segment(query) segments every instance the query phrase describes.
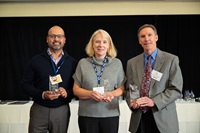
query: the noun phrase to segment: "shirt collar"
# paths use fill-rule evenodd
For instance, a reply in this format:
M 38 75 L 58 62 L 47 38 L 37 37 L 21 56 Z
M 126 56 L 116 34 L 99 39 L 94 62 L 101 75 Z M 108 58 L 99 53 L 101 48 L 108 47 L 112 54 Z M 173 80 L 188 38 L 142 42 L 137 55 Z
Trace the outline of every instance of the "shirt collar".
M 151 57 L 154 61 L 158 52 L 158 49 L 156 48 L 151 55 Z M 144 53 L 145 59 L 147 59 L 147 58 L 149 55 L 150 54 Z
M 52 51 L 51 53 L 50 48 L 48 48 L 47 51 L 48 55 L 52 58 L 53 56 L 52 55 Z M 59 57 L 64 55 L 64 54 L 63 50 Z

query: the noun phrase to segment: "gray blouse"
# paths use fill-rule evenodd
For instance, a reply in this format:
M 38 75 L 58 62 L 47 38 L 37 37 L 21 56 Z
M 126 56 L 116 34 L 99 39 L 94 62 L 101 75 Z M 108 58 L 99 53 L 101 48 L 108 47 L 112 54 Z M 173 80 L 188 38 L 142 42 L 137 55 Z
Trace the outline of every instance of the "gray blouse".
M 96 117 L 108 117 L 119 116 L 120 112 L 119 109 L 119 103 L 117 98 L 115 98 L 109 103 L 103 102 L 99 102 L 92 99 L 79 99 L 79 107 L 78 114 L 79 116 Z M 116 58 L 111 58 L 109 56 L 103 72 L 101 79 L 100 86 L 104 86 L 106 89 L 106 91 L 111 91 L 122 86 L 125 83 L 126 79 L 124 71 L 122 64 L 120 60 Z M 97 77 L 90 58 L 89 56 L 88 58 L 84 58 L 80 60 L 76 69 L 76 71 L 73 77 L 74 80 L 78 86 L 87 90 L 93 90 L 93 87 L 97 87 Z M 101 68 L 103 64 L 103 60 L 101 59 L 96 59 L 93 57 L 94 62 L 98 71 L 98 74 L 100 74 Z

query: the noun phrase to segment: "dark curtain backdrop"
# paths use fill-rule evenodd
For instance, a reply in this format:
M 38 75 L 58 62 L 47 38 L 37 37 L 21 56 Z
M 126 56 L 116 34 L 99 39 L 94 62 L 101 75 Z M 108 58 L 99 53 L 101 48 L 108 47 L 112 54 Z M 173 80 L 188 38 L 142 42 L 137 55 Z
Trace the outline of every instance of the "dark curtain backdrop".
M 142 25 L 146 23 L 154 24 L 157 28 L 159 36 L 159 40 L 157 45 L 161 50 L 176 54 L 179 58 L 184 80 L 184 85 L 183 90 L 189 89 L 194 91 L 196 98 L 200 96 L 199 76 L 200 74 L 198 66 L 199 57 L 200 31 L 200 15 L 142 15 L 140 16 L 92 16 L 70 17 L 0 17 L 0 46 L 1 60 L 0 71 L 1 71 L 0 78 L 0 100 L 25 100 L 30 99 L 23 92 L 20 87 L 20 81 L 27 63 L 35 55 L 43 50 L 47 47 L 46 40 L 47 30 L 54 25 L 60 25 L 65 31 L 67 40 L 65 48 L 69 54 L 78 60 L 87 56 L 85 53 L 85 47 L 91 36 L 94 31 L 101 28 L 109 32 L 118 51 L 118 57 L 122 62 L 124 66 L 124 70 L 126 70 L 126 64 L 127 60 L 143 52 L 137 38 L 137 29 Z

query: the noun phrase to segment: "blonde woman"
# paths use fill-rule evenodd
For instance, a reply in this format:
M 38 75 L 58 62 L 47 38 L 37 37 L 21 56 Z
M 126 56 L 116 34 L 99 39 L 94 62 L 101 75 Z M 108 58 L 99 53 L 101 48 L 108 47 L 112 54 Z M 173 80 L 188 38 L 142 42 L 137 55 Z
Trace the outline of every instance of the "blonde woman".
M 79 99 L 79 109 L 78 114 L 79 116 L 78 121 L 80 133 L 118 133 L 119 117 L 120 113 L 119 108 L 119 103 L 117 98 L 123 94 L 124 90 L 124 84 L 126 79 L 122 64 L 120 60 L 116 58 L 117 52 L 112 40 L 109 34 L 104 30 L 100 29 L 95 31 L 91 37 L 86 47 L 86 52 L 89 57 L 81 59 L 78 64 L 75 74 L 73 76 L 75 82 L 73 88 L 74 93 Z

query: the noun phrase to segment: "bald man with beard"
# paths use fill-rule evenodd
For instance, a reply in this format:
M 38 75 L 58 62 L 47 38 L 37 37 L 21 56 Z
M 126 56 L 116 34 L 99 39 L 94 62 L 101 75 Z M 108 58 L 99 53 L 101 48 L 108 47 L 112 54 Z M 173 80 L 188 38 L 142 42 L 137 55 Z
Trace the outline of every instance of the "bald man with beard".
M 63 48 L 66 42 L 66 39 L 64 31 L 61 27 L 56 25 L 50 28 L 47 35 L 46 39 L 47 45 L 48 43 L 48 48 L 41 53 L 33 57 L 28 64 L 21 81 L 21 86 L 24 92 L 33 99 L 33 104 L 31 107 L 30 112 L 29 129 L 29 133 L 67 133 L 69 123 L 70 115 L 70 109 L 69 104 L 74 97 L 72 89 L 74 81 L 72 75 L 74 74 L 77 63 L 77 61 L 66 52 Z M 55 78 L 60 80 L 50 80 Z

